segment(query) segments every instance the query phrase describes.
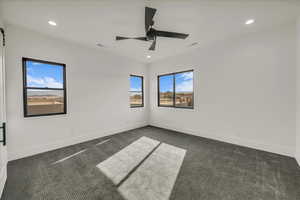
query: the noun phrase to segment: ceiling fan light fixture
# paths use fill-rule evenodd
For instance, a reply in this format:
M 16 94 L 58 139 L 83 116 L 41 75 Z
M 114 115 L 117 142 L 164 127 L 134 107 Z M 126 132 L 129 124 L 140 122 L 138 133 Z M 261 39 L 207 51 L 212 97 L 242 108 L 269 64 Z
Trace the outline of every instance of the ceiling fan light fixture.
M 148 60 L 150 57 L 151 59 L 151 55 L 147 55 Z

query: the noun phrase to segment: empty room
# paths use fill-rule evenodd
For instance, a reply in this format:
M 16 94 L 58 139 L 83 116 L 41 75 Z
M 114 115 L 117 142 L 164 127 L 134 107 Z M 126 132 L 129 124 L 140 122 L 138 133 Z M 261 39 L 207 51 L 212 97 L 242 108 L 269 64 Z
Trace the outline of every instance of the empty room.
M 0 0 L 0 200 L 300 200 L 300 0 Z

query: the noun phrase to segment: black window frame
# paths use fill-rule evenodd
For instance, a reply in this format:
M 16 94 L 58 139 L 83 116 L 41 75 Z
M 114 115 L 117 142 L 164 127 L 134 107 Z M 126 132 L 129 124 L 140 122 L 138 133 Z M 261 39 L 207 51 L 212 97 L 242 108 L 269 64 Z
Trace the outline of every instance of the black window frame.
M 144 77 L 140 75 L 136 75 L 130 74 L 130 77 L 136 77 L 141 78 L 142 83 L 141 88 L 142 88 L 142 104 L 137 106 L 132 106 L 130 102 L 129 102 L 130 104 L 130 108 L 139 108 L 144 107 Z M 141 92 L 141 91 L 133 91 L 129 90 L 130 94 L 132 92 Z
M 67 97 L 66 78 L 66 64 L 49 61 L 42 60 L 24 57 L 22 59 L 23 79 L 23 101 L 24 113 L 24 117 L 28 118 L 29 117 L 52 116 L 50 115 L 62 115 L 67 114 Z M 27 97 L 27 91 L 28 89 L 32 89 L 49 90 L 56 90 L 63 91 L 64 97 L 64 108 L 63 112 L 55 113 L 50 113 L 40 114 L 30 115 L 28 114 Z M 26 63 L 27 61 L 31 61 L 45 64 L 58 65 L 63 67 L 63 88 L 57 88 L 39 87 L 28 87 L 27 84 L 27 68 Z
M 194 76 L 193 77 L 193 84 L 192 101 L 192 105 L 191 107 L 177 106 L 176 105 L 176 84 L 175 75 L 177 74 L 189 72 L 193 72 L 194 75 L 194 69 L 191 70 L 180 71 L 178 72 L 170 73 L 159 75 L 157 77 L 157 93 L 158 107 L 176 108 L 189 109 L 194 109 Z M 160 105 L 160 77 L 166 76 L 170 76 L 171 74 L 173 77 L 173 105 Z

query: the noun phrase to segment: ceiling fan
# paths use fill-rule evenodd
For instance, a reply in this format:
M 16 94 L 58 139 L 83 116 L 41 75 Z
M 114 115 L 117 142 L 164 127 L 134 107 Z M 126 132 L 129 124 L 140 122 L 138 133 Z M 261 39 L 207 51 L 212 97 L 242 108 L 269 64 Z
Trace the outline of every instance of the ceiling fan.
M 128 37 L 116 36 L 116 40 L 119 41 L 119 40 L 132 39 L 140 40 L 145 41 L 153 41 L 149 49 L 150 50 L 154 51 L 155 50 L 156 42 L 156 38 L 159 37 L 166 37 L 173 38 L 184 39 L 188 37 L 188 34 L 179 33 L 173 32 L 163 31 L 157 30 L 153 28 L 154 23 L 153 18 L 156 12 L 156 10 L 155 8 L 145 7 L 145 28 L 146 36 L 144 37 Z

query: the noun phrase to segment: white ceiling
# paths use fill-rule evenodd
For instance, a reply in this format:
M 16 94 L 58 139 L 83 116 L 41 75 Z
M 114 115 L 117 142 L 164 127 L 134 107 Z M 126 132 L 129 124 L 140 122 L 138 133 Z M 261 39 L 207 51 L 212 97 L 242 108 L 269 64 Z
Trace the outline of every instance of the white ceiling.
M 5 23 L 22 26 L 51 36 L 78 43 L 95 48 L 100 48 L 130 57 L 143 62 L 150 62 L 167 57 L 176 55 L 229 37 L 233 37 L 250 31 L 254 31 L 287 23 L 293 22 L 300 13 L 299 1 L 279 0 L 50 0 L 1 0 L 0 11 Z M 152 42 L 147 42 L 131 40 L 121 41 L 115 41 L 115 36 L 144 36 L 144 7 L 146 6 L 157 8 L 157 12 L 154 18 L 155 24 L 155 28 L 162 30 L 189 33 L 190 35 L 186 40 L 163 38 L 158 38 L 157 43 L 157 49 L 153 52 L 147 50 Z M 249 26 L 244 25 L 245 20 L 254 18 L 257 22 Z M 46 23 L 50 20 L 57 22 L 58 26 L 54 27 Z M 96 43 L 101 43 L 105 47 L 97 47 Z M 200 44 L 193 47 L 189 46 L 195 42 Z M 153 56 L 148 60 L 146 55 Z

